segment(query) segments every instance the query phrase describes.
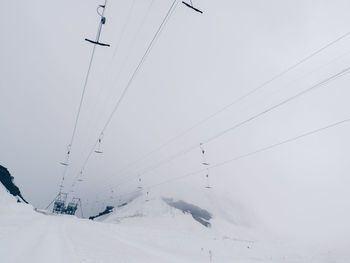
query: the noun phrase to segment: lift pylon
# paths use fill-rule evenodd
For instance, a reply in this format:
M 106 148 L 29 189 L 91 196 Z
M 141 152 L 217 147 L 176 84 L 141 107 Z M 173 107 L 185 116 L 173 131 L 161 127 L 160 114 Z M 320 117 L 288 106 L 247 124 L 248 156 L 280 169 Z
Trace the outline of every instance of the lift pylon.
M 60 192 L 57 196 L 55 200 L 53 205 L 53 209 L 52 212 L 58 214 L 64 214 L 65 212 L 65 205 L 67 197 L 67 195 L 69 194 Z

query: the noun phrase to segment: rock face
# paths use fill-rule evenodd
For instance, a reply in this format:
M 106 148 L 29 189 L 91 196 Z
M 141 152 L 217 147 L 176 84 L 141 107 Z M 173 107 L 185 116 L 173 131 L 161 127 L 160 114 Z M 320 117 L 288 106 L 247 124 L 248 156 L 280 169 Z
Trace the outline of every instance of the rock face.
M 90 220 L 94 220 L 94 219 L 104 215 L 108 214 L 112 212 L 114 207 L 112 206 L 107 206 L 105 210 L 97 215 L 95 216 L 90 216 L 89 218 Z
M 210 227 L 211 225 L 212 224 L 208 221 L 212 218 L 212 216 L 208 211 L 197 206 L 186 202 L 181 200 L 177 201 L 173 201 L 173 199 L 169 198 L 163 198 L 163 199 L 168 205 L 178 209 L 182 211 L 184 213 L 190 213 L 194 219 L 206 227 Z
M 16 197 L 18 197 L 19 202 L 21 200 L 26 203 L 28 203 L 23 197 L 19 189 L 13 182 L 14 177 L 12 176 L 11 175 L 7 169 L 7 168 L 4 167 L 0 165 L 0 181 L 10 193 L 11 194 Z

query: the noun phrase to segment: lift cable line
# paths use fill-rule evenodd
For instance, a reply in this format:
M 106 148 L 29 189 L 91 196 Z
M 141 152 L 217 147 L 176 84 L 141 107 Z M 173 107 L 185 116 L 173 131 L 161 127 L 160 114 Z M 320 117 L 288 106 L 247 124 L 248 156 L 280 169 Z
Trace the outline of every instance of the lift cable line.
M 107 3 L 107 0 L 105 0 L 105 1 L 104 5 L 99 5 L 97 9 L 97 12 L 101 18 L 96 37 L 96 40 L 94 41 L 87 39 L 84 40 L 88 41 L 94 44 L 93 47 L 90 59 L 88 68 L 85 79 L 81 96 L 78 109 L 75 120 L 72 135 L 70 141 L 70 142 L 67 147 L 67 151 L 65 159 L 65 161 L 60 163 L 65 166 L 62 176 L 61 183 L 59 187 L 59 192 L 61 193 L 64 186 L 65 174 L 66 176 L 67 169 L 69 162 L 71 151 L 72 146 L 75 138 L 77 128 L 83 102 L 85 95 L 90 74 L 93 60 L 95 55 L 96 45 L 106 46 L 110 46 L 108 44 L 104 44 L 99 42 L 100 37 L 102 28 L 106 21 L 106 19 L 104 16 L 105 11 Z M 102 7 L 102 13 L 98 12 Z
M 115 75 L 113 82 L 117 83 L 119 81 L 122 71 L 125 67 L 126 66 L 126 62 L 129 60 L 130 56 L 132 53 L 134 45 L 137 43 L 137 39 L 142 29 L 145 25 L 145 22 L 149 15 L 151 9 L 155 0 L 152 0 L 148 6 L 147 10 L 142 18 L 141 22 L 138 27 L 136 32 L 133 36 L 131 42 L 130 40 L 130 45 L 128 45 L 128 51 L 123 53 L 127 53 L 126 54 L 118 69 L 118 70 Z
M 124 23 L 120 36 L 116 45 L 113 52 L 112 61 L 118 52 L 120 45 L 125 34 L 126 29 L 128 24 L 131 17 L 132 12 L 134 8 L 135 0 L 133 0 L 128 12 L 125 23 Z
M 150 156 L 166 147 L 171 143 L 186 135 L 193 130 L 210 120 L 217 116 L 231 107 L 237 104 L 258 91 L 264 88 L 273 82 L 282 77 L 291 71 L 304 63 L 308 61 L 312 58 L 321 53 L 338 42 L 350 36 L 350 31 L 349 31 L 336 39 L 328 43 L 322 47 L 312 53 L 286 68 L 269 79 L 256 87 L 245 94 L 237 98 L 230 103 L 226 105 L 220 109 L 197 122 L 196 123 L 173 137 L 172 137 L 159 146 L 143 155 L 139 158 L 131 162 L 124 167 L 118 172 L 123 172 L 134 166 L 136 164 L 146 159 Z
M 137 41 L 136 42 L 138 35 L 139 35 L 142 28 L 143 27 L 148 16 L 152 6 L 155 0 L 152 0 L 149 5 L 145 14 L 142 19 L 142 21 L 139 26 L 136 33 L 134 35 L 130 45 L 128 47 L 127 55 L 125 56 L 116 73 L 113 82 L 117 83 L 119 81 L 122 71 L 125 67 L 127 61 L 132 53 L 132 49 Z M 99 89 L 99 94 L 96 96 L 100 98 L 102 90 L 103 89 Z M 107 101 L 105 101 L 104 106 L 102 112 L 104 112 L 107 104 Z M 97 105 L 98 102 L 96 100 L 94 107 L 92 108 L 96 109 Z M 109 68 L 113 67 L 112 66 L 113 57 L 110 64 Z M 116 47 L 117 48 L 118 44 L 119 46 L 121 41 L 120 39 Z M 93 125 L 91 124 L 91 122 L 89 126 Z M 111 87 L 113 86 L 112 84 Z
M 178 0 L 174 0 L 166 15 L 163 20 L 149 44 L 144 54 L 138 64 L 136 68 L 130 78 L 114 108 L 103 128 L 101 134 L 106 130 L 112 119 L 115 113 L 118 109 L 125 96 L 127 92 L 134 80 L 137 74 L 141 68 L 146 58 L 150 52 L 154 44 L 166 23 L 167 23 L 170 14 L 171 14 L 174 7 Z
M 334 128 L 338 126 L 343 125 L 350 122 L 350 117 L 340 121 L 332 123 L 326 126 L 316 129 L 310 131 L 282 141 L 263 147 L 258 149 L 232 158 L 219 163 L 217 163 L 211 166 L 211 170 L 228 164 L 237 161 L 247 158 L 260 153 L 265 152 L 280 146 L 297 141 L 304 138 L 308 137 L 326 130 Z M 150 189 L 179 180 L 199 174 L 204 172 L 207 168 L 202 168 L 202 169 L 169 179 L 162 182 L 151 185 L 143 188 Z M 140 192 L 140 190 L 136 191 L 132 191 L 115 197 L 117 198 L 136 193 Z
M 140 24 L 136 33 L 133 37 L 133 40 L 131 41 L 131 45 L 128 46 L 128 50 L 127 54 L 124 58 L 123 61 L 119 67 L 118 71 L 113 75 L 117 76 L 114 78 L 118 80 L 124 67 L 130 55 L 132 50 L 131 46 L 135 46 L 134 45 L 139 34 L 148 16 L 152 6 L 155 0 L 151 0 L 150 4 L 149 4 L 146 12 L 142 19 L 142 21 Z M 117 43 L 116 44 L 113 55 L 110 61 L 109 65 L 106 66 L 105 70 L 104 70 L 106 74 L 110 72 L 113 64 L 113 61 L 118 54 L 119 47 L 124 38 L 124 34 L 132 12 L 134 5 L 135 0 L 133 0 L 132 4 L 129 10 L 129 14 L 127 16 L 127 20 L 124 24 L 121 36 L 119 38 Z M 91 108 L 91 112 L 95 112 L 97 108 L 98 103 L 100 100 L 102 94 L 103 86 L 106 86 L 106 82 L 103 82 L 101 86 L 98 91 L 97 99 L 96 99 L 94 104 Z M 91 131 L 90 127 L 95 126 L 97 122 L 98 121 L 93 119 L 95 118 L 90 118 L 90 119 L 87 126 L 87 130 Z M 104 106 L 102 111 L 100 112 L 104 112 L 107 104 L 107 99 L 103 104 Z M 112 86 L 111 84 L 111 87 L 107 89 L 109 91 Z
M 244 121 L 233 126 L 203 141 L 203 144 L 206 144 L 214 140 L 219 137 L 220 137 L 229 132 L 253 120 L 258 118 L 263 115 L 270 112 L 277 108 L 306 94 L 316 89 L 321 87 L 326 84 L 332 81 L 349 73 L 350 71 L 350 67 L 347 67 L 341 71 L 322 81 L 298 93 L 269 108 L 249 118 Z
M 125 87 L 114 108 L 102 129 L 99 138 L 104 134 L 106 129 L 107 129 L 114 115 L 118 109 L 125 96 L 127 92 L 134 80 L 137 74 L 141 68 L 144 62 L 151 50 L 160 34 L 170 18 L 172 14 L 178 3 L 178 0 L 173 0 L 172 4 L 171 5 L 161 23 L 149 44 L 146 50 L 134 71 Z M 87 156 L 80 171 L 80 172 L 83 171 L 89 160 L 92 154 L 95 150 L 99 142 L 99 139 L 94 143 L 94 144 Z
M 251 152 L 246 153 L 216 164 L 212 165 L 211 168 L 212 169 L 220 167 L 230 163 L 236 161 L 267 151 L 282 145 L 296 141 L 306 137 L 310 136 L 328 129 L 330 129 L 343 124 L 350 122 L 350 118 L 348 118 L 328 125 L 299 135 L 279 142 L 274 144 L 263 147 Z M 152 188 L 166 183 L 172 181 L 178 180 L 187 177 L 200 173 L 206 170 L 207 169 L 201 169 L 200 171 L 194 172 L 178 177 L 172 179 L 161 183 L 156 184 L 147 188 Z
M 337 57 L 331 61 L 326 64 L 327 65 L 334 62 L 334 61 L 338 61 L 337 60 L 345 55 L 349 54 L 349 51 L 347 51 L 347 52 Z M 128 182 L 132 180 L 124 180 L 127 182 Z M 125 182 L 123 181 L 119 182 L 122 184 Z M 322 67 L 321 65 L 321 68 L 325 66 L 324 64 Z M 312 71 L 310 72 L 312 72 L 316 71 L 314 70 Z M 128 177 L 126 177 L 126 179 L 130 178 Z M 184 154 L 187 152 L 182 153 Z M 123 174 L 125 173 L 120 173 Z
M 234 125 L 229 128 L 222 131 L 202 141 L 200 145 L 203 147 L 203 145 L 207 144 L 224 135 L 266 114 L 292 101 L 330 82 L 349 73 L 350 71 L 350 67 L 347 67 L 339 72 L 316 84 L 274 105 L 246 119 Z M 157 169 L 159 167 L 190 152 L 198 147 L 198 143 L 197 143 L 185 149 L 178 152 L 167 158 L 162 160 L 155 164 L 145 168 L 142 172 L 138 172 L 137 176 L 133 175 L 125 178 L 124 180 L 117 184 L 119 186 L 134 179 L 134 178 L 139 177 Z

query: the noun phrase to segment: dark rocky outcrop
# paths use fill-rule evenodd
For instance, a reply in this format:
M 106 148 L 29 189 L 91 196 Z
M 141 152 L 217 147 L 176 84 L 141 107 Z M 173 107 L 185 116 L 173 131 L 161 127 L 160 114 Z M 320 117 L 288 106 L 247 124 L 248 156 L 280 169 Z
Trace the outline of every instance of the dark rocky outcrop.
M 13 180 L 14 178 L 9 172 L 6 168 L 0 165 L 0 181 L 9 192 L 14 196 L 18 198 L 17 200 L 20 202 L 20 200 L 21 200 L 26 203 L 28 203 L 23 197 L 18 187 L 14 184 Z
M 180 210 L 184 213 L 190 213 L 195 220 L 200 223 L 206 227 L 210 227 L 211 225 L 212 224 L 208 221 L 212 218 L 212 216 L 208 211 L 197 206 L 186 202 L 181 200 L 177 201 L 173 201 L 173 199 L 169 198 L 163 198 L 163 199 L 168 205 L 178 209 Z
M 90 220 L 94 220 L 94 219 L 104 215 L 108 214 L 112 212 L 114 207 L 112 206 L 107 206 L 105 210 L 104 211 L 99 213 L 98 215 L 94 216 L 90 216 L 89 218 Z

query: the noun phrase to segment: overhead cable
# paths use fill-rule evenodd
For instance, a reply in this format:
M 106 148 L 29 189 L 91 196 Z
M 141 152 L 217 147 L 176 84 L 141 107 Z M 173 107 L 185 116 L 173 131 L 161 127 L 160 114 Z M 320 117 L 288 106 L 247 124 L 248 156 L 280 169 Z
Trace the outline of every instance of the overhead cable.
M 131 162 L 118 172 L 123 172 L 129 168 L 142 161 L 148 158 L 148 157 L 164 148 L 171 143 L 186 135 L 193 130 L 201 125 L 205 123 L 209 120 L 215 117 L 241 101 L 252 95 L 288 73 L 302 64 L 324 51 L 338 42 L 346 38 L 350 35 L 350 31 L 323 46 L 302 59 L 286 68 L 269 79 L 256 87 L 245 94 L 235 99 L 231 102 L 218 110 L 202 119 L 173 137 L 169 139 L 165 142 L 159 146 L 143 155 L 139 158 Z

